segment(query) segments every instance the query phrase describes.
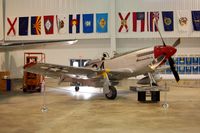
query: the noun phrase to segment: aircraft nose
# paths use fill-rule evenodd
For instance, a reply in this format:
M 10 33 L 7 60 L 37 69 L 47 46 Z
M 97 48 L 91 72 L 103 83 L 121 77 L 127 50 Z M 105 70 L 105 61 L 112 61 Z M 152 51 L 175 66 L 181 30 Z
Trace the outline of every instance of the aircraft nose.
M 169 46 L 168 50 L 170 51 L 167 53 L 171 54 L 169 55 L 172 56 L 176 53 L 177 49 L 171 46 Z
M 176 48 L 172 46 L 167 45 L 165 46 L 158 46 L 154 47 L 154 54 L 155 58 L 156 58 L 162 55 L 166 56 L 166 60 L 167 59 L 175 54 L 177 50 Z

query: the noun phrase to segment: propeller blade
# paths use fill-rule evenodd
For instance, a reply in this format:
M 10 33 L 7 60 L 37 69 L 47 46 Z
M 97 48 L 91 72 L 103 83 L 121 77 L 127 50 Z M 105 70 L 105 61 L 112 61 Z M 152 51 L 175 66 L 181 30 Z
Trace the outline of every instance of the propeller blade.
M 175 69 L 175 65 L 174 61 L 170 56 L 168 60 L 169 62 L 170 68 L 177 82 L 180 80 L 179 75 Z
M 156 27 L 157 28 L 162 41 L 164 47 L 165 45 L 166 47 L 166 44 L 162 36 L 157 23 L 156 22 L 154 18 L 154 23 Z
M 169 60 L 170 68 L 175 68 L 174 64 L 175 64 L 173 59 L 170 57 L 169 56 L 168 62 Z
M 175 69 L 173 70 L 172 71 L 174 76 L 177 82 L 181 79 L 180 78 L 178 73 Z
M 161 63 L 165 60 L 165 56 L 163 55 L 160 56 L 153 60 L 149 66 L 152 70 L 154 70 L 159 66 L 160 66 Z
M 173 47 L 175 47 L 179 45 L 180 43 L 180 38 L 178 38 L 173 45 Z

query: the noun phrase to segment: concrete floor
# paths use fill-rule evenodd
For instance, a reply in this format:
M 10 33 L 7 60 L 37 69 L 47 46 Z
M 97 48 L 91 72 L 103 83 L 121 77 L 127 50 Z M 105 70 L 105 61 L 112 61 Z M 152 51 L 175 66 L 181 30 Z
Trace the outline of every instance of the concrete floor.
M 161 93 L 161 102 L 156 104 L 148 103 L 141 103 L 137 102 L 137 94 L 126 89 L 118 89 L 119 94 L 116 100 L 113 101 L 105 99 L 100 89 L 95 89 L 91 88 L 87 89 L 83 88 L 77 93 L 75 93 L 73 88 L 69 87 L 62 87 L 52 86 L 52 84 L 47 84 L 47 92 L 46 101 L 49 111 L 43 114 L 40 109 L 43 103 L 43 98 L 41 93 L 23 94 L 20 90 L 7 93 L 0 93 L 0 132 L 3 133 L 98 133 L 102 132 L 117 133 L 164 133 L 200 133 L 200 88 L 171 87 L 167 95 L 169 106 L 167 110 L 163 109 L 162 105 L 164 102 L 164 93 Z

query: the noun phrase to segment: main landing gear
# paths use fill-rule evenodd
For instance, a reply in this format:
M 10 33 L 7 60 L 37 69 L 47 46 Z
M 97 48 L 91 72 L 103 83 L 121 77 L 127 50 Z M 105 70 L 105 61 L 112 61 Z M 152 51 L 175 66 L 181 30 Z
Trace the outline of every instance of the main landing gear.
M 114 100 L 117 96 L 117 91 L 115 87 L 113 86 L 109 86 L 109 93 L 107 93 L 106 92 L 105 97 L 110 100 Z
M 105 94 L 105 97 L 110 100 L 114 100 L 117 96 L 117 91 L 115 87 L 113 86 L 109 86 L 109 92 Z M 75 86 L 75 91 L 78 92 L 80 88 L 79 86 Z

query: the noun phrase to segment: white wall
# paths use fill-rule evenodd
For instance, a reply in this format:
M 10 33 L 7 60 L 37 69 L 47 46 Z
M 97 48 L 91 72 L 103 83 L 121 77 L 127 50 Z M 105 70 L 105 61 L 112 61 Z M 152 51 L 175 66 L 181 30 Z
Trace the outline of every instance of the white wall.
M 0 0 L 0 41 L 3 40 L 3 0 Z
M 148 38 L 144 39 L 138 38 L 139 39 L 131 38 L 120 38 L 122 39 L 117 39 L 117 51 L 121 53 L 122 52 L 126 52 L 132 50 L 138 49 L 144 47 L 148 47 L 157 45 L 161 45 L 162 43 L 161 39 L 159 38 Z M 177 55 L 190 55 L 194 54 L 196 55 L 200 55 L 200 38 L 181 38 L 181 43 L 177 48 Z M 179 38 L 164 38 L 166 44 L 171 45 Z M 190 49 L 192 50 L 189 50 Z
M 5 56 L 5 53 L 1 51 L 0 54 L 0 71 L 4 71 L 9 69 L 6 68 Z

